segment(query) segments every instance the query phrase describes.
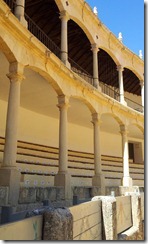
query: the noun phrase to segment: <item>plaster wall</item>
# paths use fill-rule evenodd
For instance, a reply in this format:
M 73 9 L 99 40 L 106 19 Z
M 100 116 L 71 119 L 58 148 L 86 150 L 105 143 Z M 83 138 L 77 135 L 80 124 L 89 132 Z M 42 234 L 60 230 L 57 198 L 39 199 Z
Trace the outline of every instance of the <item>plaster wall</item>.
M 29 142 L 37 143 L 45 145 L 53 146 L 54 147 L 58 147 L 59 135 L 59 118 L 54 118 L 39 114 L 21 107 L 20 110 L 18 137 L 19 140 L 23 140 Z M 93 153 L 93 126 L 89 128 L 68 122 L 68 149 Z M 121 157 L 122 153 L 121 135 L 117 134 L 109 133 L 102 130 L 100 134 L 101 148 L 101 154 L 113 156 Z M 1 112 L 4 116 L 0 116 L 0 135 L 5 136 L 6 113 L 7 109 L 7 102 L 0 100 L 0 104 Z M 143 140 L 137 139 L 130 137 L 128 141 L 141 142 L 142 144 L 142 153 L 144 156 L 144 149 Z

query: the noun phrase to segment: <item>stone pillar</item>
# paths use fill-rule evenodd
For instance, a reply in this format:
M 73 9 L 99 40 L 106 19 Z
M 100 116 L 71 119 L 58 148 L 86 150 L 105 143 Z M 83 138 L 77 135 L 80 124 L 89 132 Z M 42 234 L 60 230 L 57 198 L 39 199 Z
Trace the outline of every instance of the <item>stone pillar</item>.
M 105 186 L 104 177 L 102 173 L 101 166 L 101 158 L 100 141 L 100 123 L 97 112 L 96 114 L 95 112 L 93 115 L 92 113 L 92 121 L 94 129 L 94 162 L 95 174 L 93 178 L 92 179 L 92 185 L 94 186 L 101 187 L 101 190 L 102 194 L 105 193 Z
M 120 125 L 120 130 L 121 130 L 120 132 L 122 136 L 122 149 L 123 165 L 123 180 L 122 185 L 125 187 L 131 187 L 132 185 L 132 179 L 129 174 L 129 158 L 128 147 L 128 143 L 127 134 L 128 132 L 125 126 L 126 125 Z
M 141 95 L 142 109 L 144 113 L 144 81 L 140 81 L 141 89 Z
M 17 169 L 16 166 L 17 143 L 17 139 L 18 123 L 19 116 L 20 96 L 20 86 L 21 82 L 24 78 L 23 73 L 23 66 L 20 64 L 16 63 L 12 63 L 9 69 L 10 73 L 7 75 L 10 80 L 10 85 L 9 96 L 7 114 L 5 140 L 4 154 L 2 166 L 0 169 L 0 185 L 3 186 L 8 186 L 9 188 L 9 198 L 8 200 L 10 204 L 17 203 L 19 191 L 20 178 L 20 174 Z
M 27 21 L 25 19 L 24 14 L 25 10 L 24 12 L 25 6 L 25 0 L 16 0 L 15 10 L 14 13 L 15 15 L 22 24 L 27 28 L 28 26 Z
M 124 98 L 124 92 L 123 77 L 123 72 L 124 70 L 122 66 L 120 65 L 117 66 L 119 81 L 119 87 L 120 99 L 120 103 L 124 104 L 125 105 L 126 104 Z
M 55 177 L 55 186 L 63 186 L 65 189 L 65 198 L 67 199 L 71 199 L 71 178 L 69 173 L 68 172 L 68 155 L 67 136 L 68 138 L 67 131 L 67 111 L 69 106 L 69 102 L 67 97 L 63 95 L 58 97 L 59 104 L 57 105 L 59 109 L 60 113 L 59 126 L 59 169 L 58 173 Z
M 97 201 L 101 200 L 102 204 L 102 224 L 103 240 L 118 240 L 117 229 L 117 209 L 116 198 L 112 196 L 96 196 L 92 198 L 91 201 Z
M 93 82 L 94 88 L 95 86 L 98 90 L 99 86 L 99 81 L 98 66 L 98 54 L 99 48 L 98 50 L 97 43 L 96 45 L 95 43 L 90 46 L 93 48 L 91 48 L 93 55 Z
M 68 61 L 68 24 L 69 16 L 68 14 L 65 10 L 60 13 L 61 25 L 61 60 L 69 69 L 70 67 L 70 65 Z

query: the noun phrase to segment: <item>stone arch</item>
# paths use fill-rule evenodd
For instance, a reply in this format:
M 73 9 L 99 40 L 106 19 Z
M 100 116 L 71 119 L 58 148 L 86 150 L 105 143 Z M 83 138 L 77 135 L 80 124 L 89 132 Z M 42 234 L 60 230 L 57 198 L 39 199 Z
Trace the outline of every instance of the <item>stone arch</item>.
M 112 113 L 106 112 L 108 113 L 101 113 L 101 118 L 103 115 L 107 115 L 110 116 L 115 119 L 115 121 L 120 125 L 118 126 L 123 125 L 124 125 L 124 123 L 120 117 L 113 113 Z
M 98 112 L 96 110 L 91 103 L 86 99 L 80 96 L 75 95 L 71 95 L 70 98 L 71 99 L 72 98 L 76 99 L 80 101 L 85 105 L 86 105 L 86 106 L 91 113 L 91 114 L 96 113 Z
M 134 66 L 126 66 L 126 65 L 123 67 L 131 71 L 131 73 L 132 71 L 134 75 L 138 77 L 137 78 L 141 81 L 143 81 L 144 77 L 143 77 L 138 73 L 139 72 L 132 67 Z
M 50 84 L 53 89 L 57 94 L 58 95 L 62 95 L 64 94 L 61 87 L 60 86 L 57 82 L 49 73 L 50 72 L 45 72 L 45 71 L 38 67 L 32 66 L 27 65 L 26 67 L 25 65 L 25 69 L 29 69 L 34 71 L 35 72 L 39 74 Z
M 93 44 L 95 42 L 94 39 L 93 35 L 91 34 L 89 30 L 84 23 L 80 20 L 80 16 L 78 17 L 77 17 L 71 13 L 69 15 L 71 20 L 73 20 L 83 31 L 86 35 L 90 42 L 90 44 Z M 57 6 L 59 9 L 59 11 L 64 11 L 64 10 L 68 12 L 66 9 L 67 5 L 66 7 L 66 3 L 65 6 L 61 0 L 57 0 L 55 1 L 57 5 Z
M 1 36 L 0 37 L 0 50 L 2 50 L 2 51 L 9 63 L 16 62 L 17 61 L 15 56 L 10 48 L 10 46 L 5 42 Z
M 90 42 L 90 47 L 91 45 L 91 44 L 95 43 L 94 37 L 93 36 L 89 30 L 85 25 L 83 22 L 80 22 L 82 21 L 75 16 L 74 15 L 70 15 L 71 20 L 73 20 L 83 31 Z
M 105 47 L 101 45 L 99 45 L 99 49 L 101 49 L 107 53 L 109 55 L 116 65 L 121 65 L 118 59 L 114 53 L 115 52 L 113 52 L 108 48 Z
M 131 122 L 133 123 L 129 123 L 127 127 L 128 128 L 130 126 L 134 126 L 138 128 L 143 135 L 144 133 L 144 127 L 139 124 L 135 122 Z

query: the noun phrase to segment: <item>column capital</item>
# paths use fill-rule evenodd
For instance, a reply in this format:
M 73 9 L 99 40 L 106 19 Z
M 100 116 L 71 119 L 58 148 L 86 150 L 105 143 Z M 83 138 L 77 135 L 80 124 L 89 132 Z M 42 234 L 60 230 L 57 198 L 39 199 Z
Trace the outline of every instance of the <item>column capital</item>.
M 117 65 L 117 71 L 124 71 L 124 67 L 121 65 Z
M 127 125 L 120 125 L 120 133 L 124 135 L 124 134 L 127 135 L 128 134 Z
M 68 12 L 64 10 L 60 12 L 60 16 L 59 17 L 60 19 L 64 19 L 68 21 L 70 18 L 68 13 L 66 13 Z
M 91 44 L 91 50 L 94 52 L 98 52 L 99 50 L 98 45 L 96 43 L 92 43 L 94 44 Z
M 24 74 L 23 76 L 24 72 L 24 65 L 21 65 L 23 64 L 16 62 L 12 62 L 14 63 L 10 63 L 9 70 L 9 74 L 8 72 L 7 76 L 10 80 L 12 82 L 19 82 L 17 81 L 21 82 L 24 78 L 25 80 Z
M 101 125 L 102 121 L 100 119 L 100 115 L 97 113 L 92 113 L 92 122 L 93 124 L 98 123 L 96 124 Z
M 142 88 L 144 85 L 144 81 L 142 80 L 140 80 L 140 84 Z
M 10 82 L 20 82 L 25 79 L 25 76 L 21 73 L 9 73 L 5 75 L 10 79 Z
M 65 107 L 66 108 L 70 107 L 69 106 L 69 97 L 68 97 L 64 95 L 59 95 L 58 98 L 58 102 L 57 107 L 60 109 Z

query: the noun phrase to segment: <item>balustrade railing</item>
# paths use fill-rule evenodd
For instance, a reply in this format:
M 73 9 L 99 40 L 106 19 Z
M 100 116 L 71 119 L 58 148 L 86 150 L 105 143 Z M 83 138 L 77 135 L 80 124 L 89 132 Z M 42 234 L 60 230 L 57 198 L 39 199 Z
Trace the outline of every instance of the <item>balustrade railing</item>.
M 44 45 L 58 57 L 60 58 L 61 51 L 59 47 L 46 35 L 38 25 L 36 25 L 36 24 L 25 12 L 25 18 L 28 23 L 28 30 L 41 41 Z
M 70 58 L 68 58 L 69 61 L 71 65 L 71 69 L 81 77 L 85 80 L 92 85 L 93 85 L 93 77 L 85 70 L 74 61 Z
M 61 54 L 61 50 L 43 31 L 25 12 L 25 18 L 28 23 L 28 30 L 35 36 L 51 51 L 59 58 L 60 58 Z M 81 77 L 85 80 L 92 85 L 93 85 L 93 77 L 85 70 L 80 66 L 73 60 L 70 58 L 68 58 L 69 61 L 71 65 L 71 69 Z M 99 83 L 103 93 L 109 96 L 118 101 L 119 101 L 120 97 L 119 91 L 118 88 L 112 87 L 104 83 L 100 82 Z M 125 97 L 125 101 L 127 102 L 127 106 L 128 106 L 140 112 L 143 112 L 144 110 L 143 106 Z M 16 1 L 14 0 L 4 0 L 4 1 L 10 8 L 13 13 L 14 13 Z
M 125 97 L 125 101 L 126 101 L 128 107 L 130 107 L 139 112 L 143 113 L 144 111 L 144 107 L 140 104 L 135 102 L 135 101 L 128 99 L 130 98 Z
M 118 88 L 114 87 L 110 87 L 110 86 L 102 82 L 99 82 L 99 84 L 101 88 L 102 92 L 116 100 L 119 101 L 120 95 L 118 91 Z

